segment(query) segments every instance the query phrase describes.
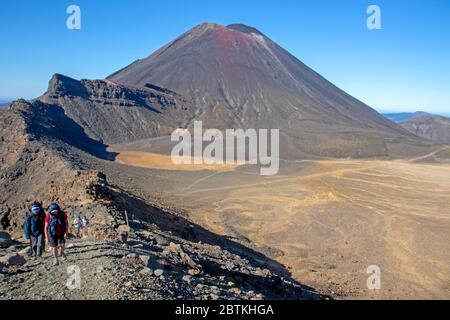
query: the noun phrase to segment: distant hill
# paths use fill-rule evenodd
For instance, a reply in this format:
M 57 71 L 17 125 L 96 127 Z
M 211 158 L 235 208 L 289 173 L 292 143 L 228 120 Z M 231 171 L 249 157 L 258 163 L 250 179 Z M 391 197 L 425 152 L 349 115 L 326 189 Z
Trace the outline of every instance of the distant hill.
M 412 118 L 425 115 L 429 115 L 428 113 L 421 111 L 415 111 L 417 112 L 412 112 L 392 113 L 382 113 L 383 116 L 388 119 L 394 122 L 399 122 L 411 119 Z
M 10 105 L 10 102 L 5 100 L 0 100 L 0 109 L 7 107 Z
M 440 143 L 450 144 L 450 118 L 442 116 L 425 114 L 420 116 L 413 117 L 407 120 L 399 122 L 401 126 L 410 132 L 414 134 L 429 140 Z

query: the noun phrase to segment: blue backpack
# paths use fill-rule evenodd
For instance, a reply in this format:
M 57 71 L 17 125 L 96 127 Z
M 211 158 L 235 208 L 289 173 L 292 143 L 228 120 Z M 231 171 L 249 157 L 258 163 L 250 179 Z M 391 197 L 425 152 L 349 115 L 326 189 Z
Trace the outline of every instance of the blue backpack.
M 42 234 L 43 232 L 43 230 L 44 222 L 41 214 L 36 214 L 38 215 L 32 214 L 30 218 L 30 227 L 31 235 L 32 235 L 36 237 Z
M 48 226 L 48 232 L 49 230 L 51 236 L 54 237 L 56 236 L 56 231 L 58 223 L 61 227 L 62 232 L 61 235 L 65 233 L 66 229 L 66 224 L 64 218 L 64 213 L 60 210 L 59 210 L 57 215 L 54 215 L 50 214 L 50 220 Z

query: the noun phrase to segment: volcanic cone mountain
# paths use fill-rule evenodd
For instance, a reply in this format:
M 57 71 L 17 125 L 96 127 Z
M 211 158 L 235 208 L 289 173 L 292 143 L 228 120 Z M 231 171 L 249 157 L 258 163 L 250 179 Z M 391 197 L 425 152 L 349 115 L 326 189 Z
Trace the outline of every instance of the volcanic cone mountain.
M 144 87 L 150 83 L 167 88 L 192 99 L 196 109 L 196 120 L 203 120 L 204 126 L 212 128 L 279 128 L 284 141 L 282 153 L 287 157 L 307 154 L 312 155 L 347 157 L 387 156 L 392 155 L 391 145 L 401 142 L 404 146 L 395 150 L 405 151 L 406 145 L 424 144 L 418 139 L 413 137 L 397 125 L 385 119 L 369 107 L 338 88 L 311 69 L 256 29 L 240 24 L 236 24 L 225 27 L 210 23 L 204 23 L 194 28 L 160 49 L 145 59 L 137 61 L 107 78 L 123 85 Z

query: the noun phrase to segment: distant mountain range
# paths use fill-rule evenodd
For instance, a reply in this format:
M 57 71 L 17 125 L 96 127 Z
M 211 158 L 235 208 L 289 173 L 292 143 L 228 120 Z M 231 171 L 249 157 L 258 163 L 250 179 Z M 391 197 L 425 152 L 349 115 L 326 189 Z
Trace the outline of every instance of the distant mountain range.
M 4 108 L 10 105 L 10 102 L 5 100 L 0 100 L 0 109 L 3 108 Z
M 399 122 L 411 119 L 412 118 L 425 115 L 433 115 L 446 117 L 450 117 L 450 113 L 445 113 L 441 112 L 437 113 L 432 113 L 423 111 L 407 112 L 395 112 L 379 111 L 384 117 L 394 122 Z
M 388 119 L 394 122 L 399 122 L 411 119 L 411 118 L 424 115 L 428 115 L 429 113 L 422 111 L 418 111 L 414 112 L 410 112 L 392 113 L 382 113 L 383 116 Z
M 439 143 L 450 144 L 450 118 L 438 115 L 425 114 L 420 115 L 412 117 L 406 120 L 398 122 L 401 126 L 410 132 L 416 135 L 435 142 Z
M 450 118 L 442 115 L 431 114 L 423 111 L 417 111 L 415 112 L 389 113 L 382 113 L 383 116 L 392 121 L 397 123 L 405 129 L 414 134 L 431 141 L 439 143 L 450 144 Z

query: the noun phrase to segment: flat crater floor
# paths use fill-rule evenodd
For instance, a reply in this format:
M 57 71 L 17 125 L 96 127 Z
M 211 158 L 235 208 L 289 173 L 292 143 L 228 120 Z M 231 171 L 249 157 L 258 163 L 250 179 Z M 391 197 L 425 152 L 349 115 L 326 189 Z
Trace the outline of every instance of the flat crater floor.
M 266 177 L 258 175 L 259 169 L 250 166 L 228 167 L 198 167 L 193 171 L 171 167 L 170 157 L 150 153 L 123 151 L 117 158 L 129 175 L 134 175 L 135 187 L 151 198 L 156 187 L 166 203 L 186 210 L 192 220 L 219 234 L 223 234 L 254 248 L 287 266 L 297 280 L 338 298 L 377 299 L 391 299 L 450 298 L 450 164 L 426 164 L 409 161 L 349 160 L 309 161 L 281 161 L 279 175 Z M 367 267 L 377 265 L 381 271 L 381 290 L 367 289 Z M 135 172 L 133 166 L 141 167 Z
M 219 171 L 225 171 L 232 170 L 239 165 L 227 164 L 204 164 L 200 161 L 198 164 L 194 159 L 190 165 L 189 162 L 190 158 L 182 157 L 178 156 L 173 159 L 181 164 L 174 164 L 172 157 L 168 155 L 139 151 L 126 151 L 118 154 L 116 158 L 117 162 L 128 165 L 145 168 L 150 168 L 167 170 L 188 171 L 210 170 Z

